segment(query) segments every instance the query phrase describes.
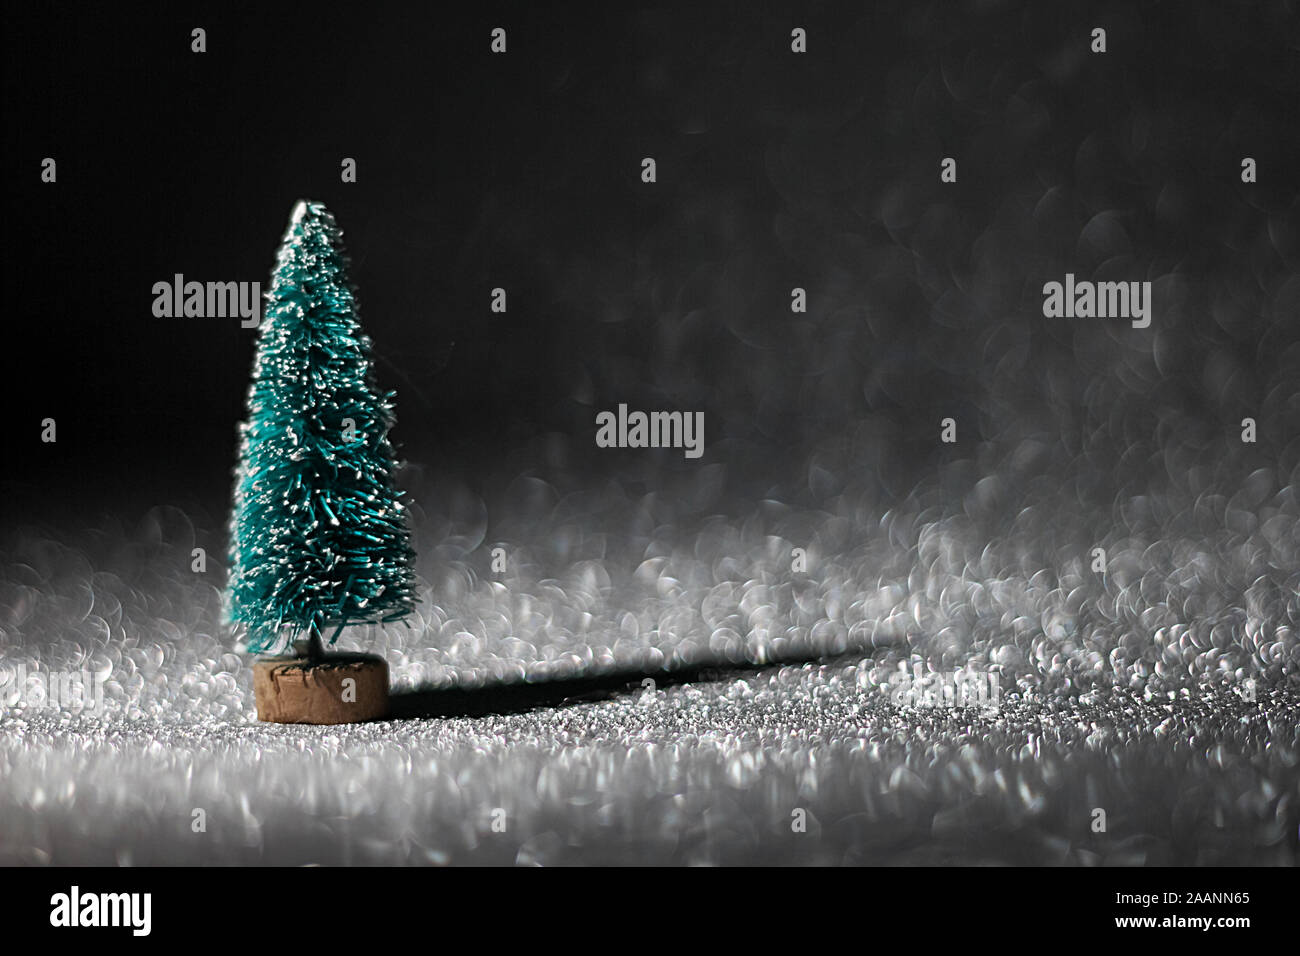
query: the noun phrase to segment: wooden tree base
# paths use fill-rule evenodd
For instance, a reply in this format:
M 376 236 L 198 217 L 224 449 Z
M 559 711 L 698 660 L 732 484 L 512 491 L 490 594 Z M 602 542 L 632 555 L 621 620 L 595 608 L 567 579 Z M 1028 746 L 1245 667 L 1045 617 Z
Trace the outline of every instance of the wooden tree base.
M 341 654 L 326 656 L 313 663 L 302 657 L 276 657 L 259 659 L 254 664 L 254 691 L 259 720 L 266 722 L 320 724 L 354 723 L 384 718 L 388 712 L 388 669 L 385 660 L 374 655 Z

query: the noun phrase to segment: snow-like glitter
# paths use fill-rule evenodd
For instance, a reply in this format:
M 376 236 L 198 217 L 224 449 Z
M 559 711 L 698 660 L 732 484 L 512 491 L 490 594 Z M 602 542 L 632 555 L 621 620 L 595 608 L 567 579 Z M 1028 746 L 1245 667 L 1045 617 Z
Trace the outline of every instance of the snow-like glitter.
M 1299 768 L 1296 620 L 1300 611 L 1295 485 L 1258 472 L 1237 495 L 1122 501 L 1110 515 L 1026 496 L 1018 515 L 990 534 L 989 516 L 1004 506 L 996 475 L 980 482 L 957 511 L 918 491 L 885 512 L 847 494 L 819 512 L 766 502 L 745 519 L 638 525 L 634 503 L 621 538 L 572 527 L 560 507 L 534 509 L 514 524 L 510 569 L 493 576 L 481 526 L 416 509 L 423 597 L 414 627 L 359 628 L 339 642 L 386 655 L 398 695 L 415 688 L 483 688 L 510 681 L 573 680 L 617 672 L 658 676 L 661 682 L 523 712 L 486 705 L 487 714 L 322 728 L 259 725 L 254 718 L 249 662 L 220 627 L 220 573 L 193 574 L 190 551 L 212 535 L 174 508 L 154 509 L 139 526 L 61 537 L 28 529 L 11 535 L 3 559 L 3 673 L 93 670 L 106 674 L 102 709 L 10 707 L 0 722 L 0 862 L 418 863 L 423 862 L 774 862 L 1295 863 Z M 885 687 L 901 661 L 934 670 L 996 670 L 1005 693 L 995 712 L 895 706 Z M 672 668 L 711 666 L 712 678 L 673 685 Z M 1093 542 L 1108 549 L 1105 576 L 1090 571 Z M 808 549 L 808 572 L 791 571 L 792 548 Z M 1092 832 L 1093 809 L 1107 810 L 1107 832 Z M 820 657 L 807 663 L 763 667 L 766 660 Z M 205 811 L 206 833 L 193 833 L 194 810 Z M 807 832 L 791 829 L 801 809 Z

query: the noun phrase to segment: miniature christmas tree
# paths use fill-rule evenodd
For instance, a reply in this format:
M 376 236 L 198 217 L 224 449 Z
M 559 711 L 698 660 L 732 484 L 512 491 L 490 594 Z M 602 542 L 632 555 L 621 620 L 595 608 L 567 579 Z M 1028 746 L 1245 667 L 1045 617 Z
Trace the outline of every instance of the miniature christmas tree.
M 326 630 L 331 645 L 346 624 L 401 620 L 413 607 L 412 553 L 405 509 L 393 481 L 393 451 L 386 436 L 393 423 L 392 393 L 379 393 L 372 380 L 369 339 L 361 330 L 341 234 L 331 213 L 320 203 L 304 201 L 297 204 L 278 253 L 260 335 L 241 439 L 230 527 L 229 611 L 232 622 L 246 626 L 249 651 L 278 651 L 305 640 L 308 660 L 319 661 Z

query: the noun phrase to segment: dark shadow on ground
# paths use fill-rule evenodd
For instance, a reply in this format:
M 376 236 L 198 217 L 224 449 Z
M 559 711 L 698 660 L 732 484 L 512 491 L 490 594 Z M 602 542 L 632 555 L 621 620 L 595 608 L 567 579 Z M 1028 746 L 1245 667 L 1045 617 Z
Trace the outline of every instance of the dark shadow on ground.
M 490 685 L 478 688 L 418 689 L 393 693 L 390 697 L 389 719 L 474 717 L 517 714 L 541 707 L 552 708 L 602 701 L 623 695 L 641 693 L 648 687 L 642 682 L 653 681 L 657 690 L 677 685 L 728 680 L 784 666 L 808 664 L 830 665 L 855 663 L 871 655 L 872 648 L 862 648 L 831 656 L 805 655 L 784 657 L 759 664 L 717 663 L 671 670 L 627 669 L 570 679 L 531 683 L 520 682 Z

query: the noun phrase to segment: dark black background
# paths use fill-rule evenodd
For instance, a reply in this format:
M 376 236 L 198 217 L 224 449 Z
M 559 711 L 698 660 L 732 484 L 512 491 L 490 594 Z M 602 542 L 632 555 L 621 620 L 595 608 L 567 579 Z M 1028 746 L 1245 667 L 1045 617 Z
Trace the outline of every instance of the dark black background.
M 1072 938 L 1114 941 L 1164 936 L 1183 944 L 1203 936 L 1236 942 L 1280 939 L 1286 931 L 1290 881 L 1271 867 L 1201 868 L 1192 873 L 1172 867 L 1146 869 L 1061 867 L 1047 873 L 1035 867 L 1001 867 L 974 878 L 965 867 L 930 867 L 916 874 L 939 899 L 960 900 L 963 912 L 998 912 L 1012 898 L 1020 902 L 1015 917 L 1019 933 L 1057 934 L 1068 916 Z M 122 868 L 53 867 L 0 872 L 12 879 L 8 894 L 12 931 L 24 938 L 92 944 L 100 940 L 132 947 L 184 943 L 193 940 L 196 907 L 217 907 L 227 888 L 230 871 L 222 867 Z M 603 869 L 555 868 L 545 881 L 502 868 L 353 868 L 378 897 L 426 896 L 480 924 L 503 923 L 492 935 L 495 943 L 535 944 L 535 927 L 520 932 L 521 920 L 499 920 L 501 887 L 532 893 L 542 902 L 560 906 L 574 899 L 603 899 Z M 82 893 L 150 892 L 152 929 L 149 937 L 135 937 L 124 928 L 51 928 L 48 922 L 54 893 L 67 894 L 74 882 Z M 283 933 L 288 922 L 297 941 L 374 945 L 378 928 L 352 909 L 337 918 L 287 918 L 277 907 L 264 905 L 240 914 L 239 931 L 262 935 Z M 861 925 L 923 926 L 933 921 L 933 896 L 911 892 L 908 883 L 866 872 L 862 884 L 881 908 L 864 918 Z M 706 893 L 733 912 L 744 914 L 749 891 L 759 892 L 772 878 L 768 871 L 749 872 L 732 866 L 721 880 L 707 868 L 695 867 L 681 873 L 681 891 Z M 336 888 L 337 871 L 328 867 L 262 867 L 240 869 L 242 885 L 273 898 L 284 881 L 292 879 L 301 894 L 318 900 Z M 718 918 L 712 909 L 680 904 L 653 925 L 652 933 L 663 938 L 699 937 L 716 931 Z M 1249 918 L 1249 927 L 1194 929 L 1116 927 L 1115 917 Z M 1192 893 L 1234 895 L 1249 902 L 1171 906 L 1116 903 L 1116 895 L 1186 898 Z M 586 932 L 614 938 L 627 934 L 624 914 L 609 906 L 592 906 Z M 842 891 L 830 869 L 802 868 L 797 876 L 818 899 L 834 900 Z M 953 941 L 973 938 L 989 924 L 957 920 L 956 928 L 926 933 L 926 937 Z M 653 874 L 627 872 L 620 877 L 634 882 L 657 879 Z M 826 905 L 809 905 L 810 916 L 823 915 Z
M 26 5 L 5 14 L 6 507 L 13 517 L 172 501 L 222 508 L 256 339 L 234 319 L 154 318 L 152 284 L 172 278 L 264 282 L 294 201 L 309 196 L 331 206 L 348 239 L 380 384 L 398 390 L 396 443 L 426 474 L 458 473 L 483 489 L 529 472 L 562 486 L 618 472 L 630 487 L 653 492 L 667 473 L 718 463 L 743 495 L 825 496 L 866 466 L 889 492 L 945 455 L 995 456 L 1031 436 L 1060 456 L 1083 456 L 1108 489 L 1124 456 L 1256 456 L 1287 473 L 1295 456 L 1297 346 L 1297 112 L 1300 52 L 1295 3 L 983 4 L 290 4 Z M 1040 286 L 1069 270 L 1083 277 L 1166 280 L 1150 330 L 1130 330 L 1125 322 L 1043 319 Z M 618 405 L 706 412 L 706 456 L 596 451 L 594 413 Z M 1243 414 L 1260 419 L 1261 446 L 1242 451 L 1235 432 Z M 960 449 L 937 444 L 939 418 L 961 421 Z M 959 158 L 959 183 L 939 183 L 941 157 Z M 1110 52 L 1089 55 L 1089 31 L 1106 26 Z M 808 289 L 808 315 L 789 313 L 790 287 Z M 808 29 L 810 53 L 790 54 L 791 27 Z M 492 27 L 509 30 L 508 55 L 489 53 Z M 58 419 L 58 445 L 40 444 L 40 419 Z M 488 311 L 493 286 L 509 290 L 508 314 Z M 1242 185 L 1239 162 L 1255 156 L 1261 182 Z M 657 158 L 659 183 L 640 183 L 641 157 Z M 58 184 L 40 183 L 42 157 L 58 159 Z M 357 158 L 359 183 L 340 183 L 342 157 Z M 208 53 L 190 52 L 192 27 L 207 29 Z

